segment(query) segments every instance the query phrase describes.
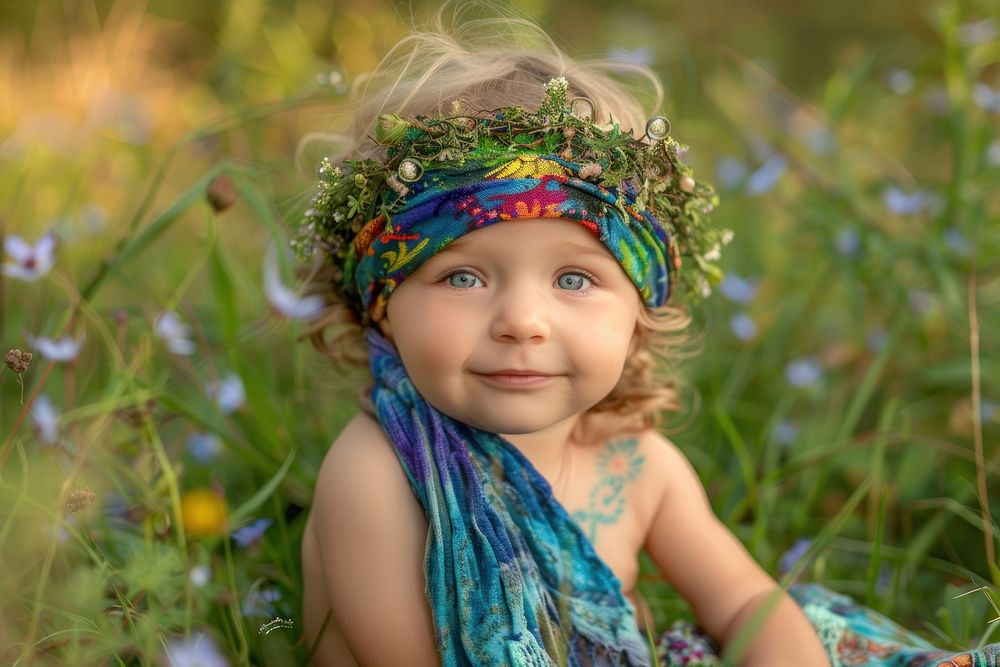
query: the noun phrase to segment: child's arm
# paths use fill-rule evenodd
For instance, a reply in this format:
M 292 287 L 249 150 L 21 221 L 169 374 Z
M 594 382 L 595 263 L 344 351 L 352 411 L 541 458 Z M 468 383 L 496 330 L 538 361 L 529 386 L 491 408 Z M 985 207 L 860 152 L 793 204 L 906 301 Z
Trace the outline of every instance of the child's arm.
M 401 466 L 376 421 L 361 413 L 350 422 L 330 450 L 319 472 L 312 511 L 333 618 L 359 666 L 381 665 L 440 665 L 440 658 L 435 645 L 430 608 L 424 592 L 423 561 L 428 527 Z M 302 582 L 306 586 L 322 582 Z
M 668 441 L 659 434 L 654 434 L 647 452 L 662 493 L 644 546 L 667 580 L 690 604 L 702 627 L 712 637 L 725 646 L 751 618 L 754 612 L 779 586 L 752 558 L 743 546 L 715 517 L 699 479 L 686 458 Z M 784 592 L 741 661 L 740 665 L 829 665 L 828 660 L 815 632 L 796 603 Z

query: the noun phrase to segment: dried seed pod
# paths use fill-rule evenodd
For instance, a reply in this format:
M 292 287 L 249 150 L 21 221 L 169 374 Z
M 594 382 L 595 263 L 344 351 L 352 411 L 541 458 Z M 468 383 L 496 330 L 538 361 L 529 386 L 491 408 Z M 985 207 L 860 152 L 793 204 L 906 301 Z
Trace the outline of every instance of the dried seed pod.
M 5 364 L 13 371 L 17 373 L 24 373 L 28 368 L 33 355 L 29 352 L 23 352 L 16 348 L 9 350 L 5 357 Z

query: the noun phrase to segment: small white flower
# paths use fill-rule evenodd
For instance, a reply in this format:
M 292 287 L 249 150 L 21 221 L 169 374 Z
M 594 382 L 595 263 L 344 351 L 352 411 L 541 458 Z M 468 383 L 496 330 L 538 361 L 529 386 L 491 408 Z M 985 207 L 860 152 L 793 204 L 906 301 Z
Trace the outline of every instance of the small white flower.
M 35 337 L 28 335 L 27 338 L 33 349 L 47 359 L 58 362 L 66 362 L 74 360 L 78 357 L 85 339 L 85 334 L 81 334 L 78 338 L 74 339 L 68 335 L 56 340 L 43 337 Z
M 171 641 L 166 649 L 168 664 L 172 667 L 229 667 L 229 662 L 217 649 L 210 637 L 202 633 L 195 632 L 187 639 Z
M 721 229 L 721 241 L 723 246 L 728 245 L 733 240 L 734 236 L 733 230 L 729 229 Z
M 175 311 L 166 311 L 159 314 L 154 321 L 154 328 L 157 335 L 165 341 L 169 350 L 174 354 L 183 355 L 191 355 L 196 352 L 196 344 L 190 339 L 191 331 L 190 327 L 182 321 Z
M 230 414 L 238 410 L 245 404 L 246 398 L 245 389 L 240 377 L 236 373 L 231 373 L 217 383 L 212 383 L 207 387 L 206 392 L 211 399 L 215 402 L 224 414 Z
M 324 299 L 318 295 L 300 297 L 282 283 L 280 279 L 275 248 L 271 245 L 266 255 L 263 268 L 264 289 L 266 298 L 274 310 L 282 316 L 291 319 L 311 319 L 320 313 L 324 307 Z
M 4 250 L 13 262 L 3 264 L 3 274 L 28 281 L 33 281 L 47 274 L 54 264 L 54 252 L 57 240 L 55 234 L 49 233 L 44 236 L 33 246 L 17 235 L 11 234 L 6 236 L 4 240 Z
M 206 565 L 197 565 L 190 570 L 189 575 L 189 579 L 192 585 L 197 588 L 200 588 L 206 585 L 211 579 L 211 569 Z
M 39 438 L 44 444 L 51 445 L 56 444 L 59 438 L 58 422 L 59 418 L 59 411 L 45 394 L 41 394 L 36 400 L 32 410 L 32 418 L 38 433 Z
M 721 244 L 716 244 L 708 250 L 704 255 L 704 259 L 711 262 L 717 261 L 721 259 Z

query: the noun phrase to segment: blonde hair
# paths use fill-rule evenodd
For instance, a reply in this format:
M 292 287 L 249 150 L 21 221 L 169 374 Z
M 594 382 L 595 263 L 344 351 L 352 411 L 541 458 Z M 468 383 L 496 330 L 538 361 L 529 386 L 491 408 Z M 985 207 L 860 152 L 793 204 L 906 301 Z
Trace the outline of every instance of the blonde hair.
M 657 113 L 663 97 L 662 86 L 654 73 L 645 66 L 601 60 L 575 62 L 564 54 L 546 33 L 532 21 L 509 14 L 501 17 L 464 19 L 471 6 L 463 5 L 454 12 L 455 26 L 445 25 L 450 2 L 443 5 L 427 30 L 414 30 L 389 51 L 373 73 L 353 83 L 351 96 L 357 100 L 353 121 L 346 136 L 314 135 L 303 140 L 301 148 L 318 137 L 341 146 L 333 161 L 382 156 L 382 149 L 369 137 L 378 116 L 388 112 L 410 117 L 418 115 L 450 115 L 453 102 L 463 102 L 487 110 L 509 106 L 538 107 L 542 98 L 546 81 L 564 75 L 570 84 L 569 97 L 589 97 L 595 104 L 595 123 L 617 122 L 625 132 L 632 128 L 641 136 L 648 115 L 642 104 L 611 74 L 631 74 L 646 83 L 653 102 L 648 114 Z M 640 308 L 639 326 L 640 344 L 628 358 L 616 388 L 582 418 L 573 436 L 585 441 L 598 440 L 617 433 L 660 427 L 662 412 L 680 409 L 676 363 L 685 342 L 689 316 L 677 307 L 665 306 L 656 309 Z M 363 367 L 367 382 L 358 397 L 363 407 L 373 411 L 366 395 L 373 381 L 367 370 L 367 345 L 359 318 L 336 294 L 331 286 L 340 275 L 337 266 L 313 267 L 306 275 L 308 292 L 323 295 L 329 305 L 303 334 L 346 375 Z

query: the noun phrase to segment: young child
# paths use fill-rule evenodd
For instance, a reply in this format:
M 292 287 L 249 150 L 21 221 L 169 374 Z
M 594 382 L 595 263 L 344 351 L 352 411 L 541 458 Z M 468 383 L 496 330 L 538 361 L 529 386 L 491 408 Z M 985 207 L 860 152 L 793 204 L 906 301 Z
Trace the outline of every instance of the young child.
M 322 165 L 320 188 L 297 243 L 305 256 L 318 249 L 328 260 L 314 280 L 332 304 L 313 330 L 314 340 L 338 362 L 357 358 L 366 345 L 373 385 L 323 461 L 302 545 L 305 638 L 315 665 L 650 665 L 653 621 L 636 589 L 638 552 L 645 549 L 669 583 L 688 600 L 704 632 L 724 648 L 744 629 L 753 637 L 738 661 L 750 665 L 829 665 L 814 624 L 833 613 L 825 596 L 814 598 L 809 618 L 715 517 L 698 477 L 684 457 L 657 429 L 660 411 L 677 408 L 674 384 L 655 377 L 655 361 L 667 362 L 688 318 L 667 300 L 682 282 L 695 291 L 713 269 L 706 258 L 725 236 L 706 222 L 715 196 L 680 160 L 665 118 L 646 119 L 639 104 L 599 66 L 575 64 L 553 47 L 519 47 L 525 34 L 545 37 L 525 21 L 465 25 L 490 38 L 472 49 L 440 32 L 414 33 L 390 54 L 368 84 L 366 101 L 356 114 L 354 144 L 341 161 Z M 654 649 L 669 664 L 690 664 L 700 653 L 668 632 Z M 821 627 L 828 652 L 847 635 L 829 623 Z M 650 81 L 659 97 L 659 83 L 644 68 L 630 68 Z

